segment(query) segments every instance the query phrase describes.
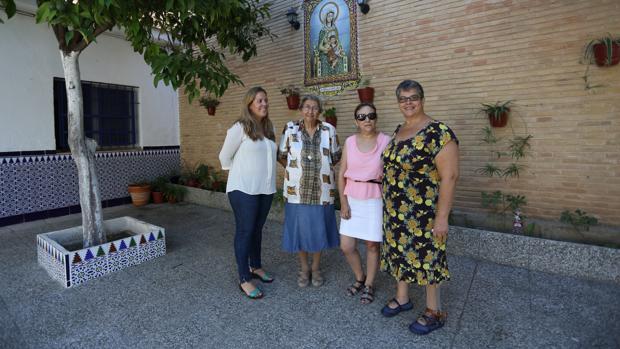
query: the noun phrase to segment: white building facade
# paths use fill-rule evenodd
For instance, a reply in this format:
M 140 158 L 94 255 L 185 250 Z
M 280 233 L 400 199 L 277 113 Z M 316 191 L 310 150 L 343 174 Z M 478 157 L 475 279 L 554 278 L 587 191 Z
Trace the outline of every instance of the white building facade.
M 63 73 L 58 45 L 49 25 L 34 23 L 35 6 L 19 3 L 19 13 L 10 19 L 1 11 L 5 23 L 0 24 L 0 226 L 77 212 L 79 208 L 76 170 L 66 144 L 66 109 Z M 147 179 L 179 170 L 179 113 L 177 92 L 170 87 L 161 84 L 154 86 L 150 68 L 122 36 L 112 33 L 103 34 L 80 55 L 80 66 L 84 92 L 85 132 L 100 144 L 96 157 L 104 207 L 128 202 L 127 183 Z

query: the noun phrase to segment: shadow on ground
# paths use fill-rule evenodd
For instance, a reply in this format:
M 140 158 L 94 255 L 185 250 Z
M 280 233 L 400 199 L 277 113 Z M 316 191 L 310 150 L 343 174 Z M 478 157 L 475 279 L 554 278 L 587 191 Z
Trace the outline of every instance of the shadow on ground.
M 238 289 L 232 248 L 234 221 L 230 212 L 189 204 L 150 206 L 140 208 L 125 206 L 106 209 L 105 218 L 128 215 L 164 227 L 167 232 L 167 255 L 70 289 L 51 279 L 37 263 L 35 234 L 79 225 L 80 217 L 76 215 L 0 228 L 0 348 L 128 348 L 403 348 L 407 347 L 460 348 L 620 348 L 620 289 L 619 285 L 564 277 L 495 264 L 455 255 L 448 256 L 452 279 L 443 289 L 442 299 L 449 316 L 445 328 L 424 337 L 414 336 L 406 327 L 423 308 L 423 289 L 412 287 L 414 310 L 390 319 L 381 317 L 380 308 L 393 294 L 393 283 L 389 276 L 380 274 L 376 283 L 377 297 L 373 304 L 362 306 L 357 298 L 345 297 L 344 290 L 353 278 L 339 250 L 325 252 L 322 264 L 326 283 L 323 287 L 301 289 L 296 286 L 297 258 L 280 249 L 281 223 L 268 221 L 263 236 L 263 264 L 276 278 L 275 283 L 262 285 L 266 297 L 258 302 L 244 298 Z

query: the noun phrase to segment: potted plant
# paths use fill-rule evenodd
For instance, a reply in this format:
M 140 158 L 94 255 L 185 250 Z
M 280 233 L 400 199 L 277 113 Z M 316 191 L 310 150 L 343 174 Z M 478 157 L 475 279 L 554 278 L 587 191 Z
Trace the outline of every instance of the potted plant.
M 481 111 L 485 112 L 489 118 L 490 123 L 492 127 L 502 127 L 506 126 L 509 114 L 510 114 L 510 105 L 512 101 L 508 101 L 504 102 L 499 101 L 494 104 L 482 104 Z
M 300 89 L 292 85 L 288 86 L 280 89 L 281 93 L 286 96 L 287 103 L 288 109 L 293 110 L 294 110 L 298 109 L 300 100 Z
M 164 189 L 168 182 L 168 178 L 164 176 L 160 176 L 151 182 L 152 195 L 153 203 L 158 204 L 164 203 L 163 202 L 163 193 Z
M 186 163 L 183 167 L 182 174 L 181 174 L 179 182 L 184 185 L 191 187 L 196 187 L 194 188 L 200 187 L 200 183 L 198 173 L 198 167 L 200 166 L 193 167 L 187 164 Z
M 620 38 L 611 36 L 609 33 L 608 35 L 599 39 L 592 40 L 584 47 L 583 60 L 586 64 L 590 64 L 594 61 L 595 64 L 600 67 L 617 65 L 620 61 Z
M 220 173 L 213 171 L 212 172 L 212 181 L 210 185 L 210 190 L 217 192 L 226 192 L 226 188 L 227 184 L 226 181 Z
M 195 168 L 194 174 L 198 182 L 198 187 L 203 188 L 209 188 L 213 180 L 214 174 L 213 176 L 214 170 L 212 167 L 205 164 L 200 164 Z
M 132 183 L 128 185 L 128 191 L 131 197 L 134 206 L 141 206 L 145 205 L 149 202 L 151 190 L 151 187 L 149 183 L 142 181 L 138 182 Z
M 361 103 L 373 103 L 374 99 L 374 88 L 370 87 L 370 80 L 372 80 L 368 77 L 362 77 L 358 86 L 357 91 L 359 99 Z
M 216 108 L 220 103 L 220 102 L 217 98 L 210 96 L 212 95 L 207 95 L 202 97 L 201 97 L 199 101 L 200 105 L 201 105 L 207 109 L 208 115 L 215 115 L 216 109 Z
M 164 197 L 168 202 L 172 204 L 183 200 L 183 199 L 187 193 L 187 188 L 186 188 L 182 186 L 170 184 L 167 184 L 164 188 L 163 193 Z
M 337 126 L 337 122 L 336 109 L 335 107 L 331 107 L 331 108 L 326 109 L 323 114 L 326 122 L 329 123 L 335 127 Z

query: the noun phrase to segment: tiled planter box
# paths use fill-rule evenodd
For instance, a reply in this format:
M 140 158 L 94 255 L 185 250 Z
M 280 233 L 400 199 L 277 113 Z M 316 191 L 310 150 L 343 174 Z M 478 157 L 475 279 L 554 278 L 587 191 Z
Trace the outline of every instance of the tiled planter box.
M 60 244 L 75 241 L 82 241 L 82 230 L 80 226 L 58 231 L 41 234 L 37 235 L 37 251 L 39 264 L 44 267 L 53 278 L 59 281 L 66 287 L 72 287 L 93 279 L 146 261 L 166 254 L 165 232 L 163 228 L 129 217 L 123 217 L 104 221 L 104 228 L 106 232 L 130 231 L 134 235 L 119 239 L 100 245 L 73 251 L 69 251 Z

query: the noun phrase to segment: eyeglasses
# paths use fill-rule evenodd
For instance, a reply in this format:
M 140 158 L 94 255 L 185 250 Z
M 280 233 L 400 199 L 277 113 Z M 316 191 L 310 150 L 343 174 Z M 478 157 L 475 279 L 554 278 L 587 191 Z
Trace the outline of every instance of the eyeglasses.
M 359 121 L 363 121 L 367 119 L 370 120 L 374 120 L 377 118 L 377 114 L 374 112 L 370 112 L 372 113 L 364 114 L 359 114 L 355 115 L 355 119 Z
M 410 96 L 401 96 L 398 98 L 398 102 L 401 103 L 412 102 L 416 102 L 421 100 L 421 97 L 418 95 L 414 95 Z
M 304 105 L 302 108 L 303 111 L 312 112 L 318 112 L 320 108 L 312 106 Z

